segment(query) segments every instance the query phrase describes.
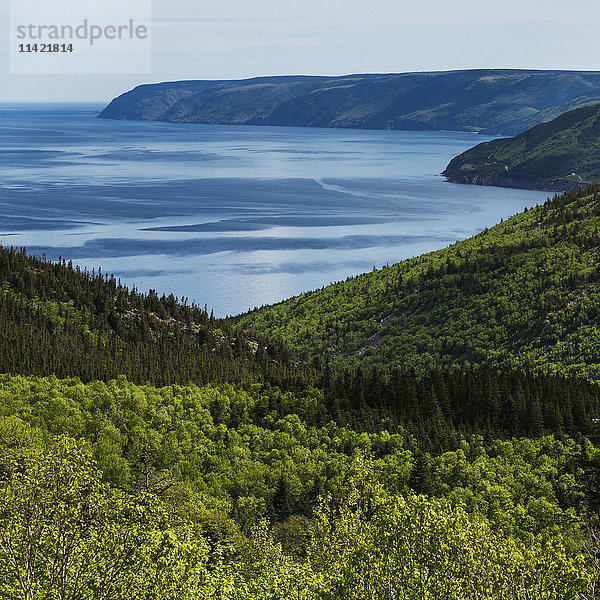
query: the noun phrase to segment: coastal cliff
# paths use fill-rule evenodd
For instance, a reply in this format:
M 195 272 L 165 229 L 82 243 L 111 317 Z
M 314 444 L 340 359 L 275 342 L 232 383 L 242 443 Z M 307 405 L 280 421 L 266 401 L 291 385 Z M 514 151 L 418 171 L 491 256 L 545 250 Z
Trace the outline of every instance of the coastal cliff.
M 479 70 L 388 74 L 362 74 L 337 77 L 303 76 L 267 77 L 230 81 L 184 81 L 142 85 L 114 99 L 100 114 L 101 118 L 137 120 L 154 120 L 181 123 L 229 124 L 412 130 L 445 130 L 479 132 L 491 135 L 514 135 L 539 123 L 547 121 L 571 109 L 600 101 L 600 72 L 497 70 Z

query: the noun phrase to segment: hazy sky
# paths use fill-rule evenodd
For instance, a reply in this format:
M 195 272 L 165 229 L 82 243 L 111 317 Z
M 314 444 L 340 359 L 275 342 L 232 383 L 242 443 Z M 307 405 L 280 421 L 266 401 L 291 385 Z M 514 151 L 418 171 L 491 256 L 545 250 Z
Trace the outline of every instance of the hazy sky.
M 9 9 L 11 0 L 0 0 L 0 101 L 92 101 L 102 103 L 140 83 L 182 79 L 224 79 L 283 74 L 336 74 L 479 68 L 520 68 L 600 70 L 600 2 L 595 0 L 308 0 L 289 2 L 282 0 L 225 0 L 207 2 L 200 0 L 152 0 L 152 70 L 150 74 L 114 75 L 39 75 L 9 74 Z M 119 0 L 119 5 L 126 8 L 128 0 Z M 51 5 L 54 0 L 37 0 Z M 107 0 L 96 0 L 104 6 Z

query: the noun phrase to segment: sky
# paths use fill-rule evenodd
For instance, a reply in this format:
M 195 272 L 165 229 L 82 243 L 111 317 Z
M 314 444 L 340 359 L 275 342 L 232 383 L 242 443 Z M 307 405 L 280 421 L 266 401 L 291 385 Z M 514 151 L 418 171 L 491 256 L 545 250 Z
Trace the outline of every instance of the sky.
M 38 5 L 39 11 L 53 11 L 59 3 L 74 10 L 83 3 L 78 0 L 0 0 L 0 102 L 90 102 L 105 104 L 114 97 L 142 83 L 187 79 L 234 79 L 267 75 L 303 74 L 330 75 L 484 68 L 512 68 L 600 70 L 600 2 L 595 0 L 304 0 L 293 2 L 282 0 L 152 0 L 151 29 L 147 50 L 150 59 L 147 63 L 135 62 L 126 74 L 130 49 L 103 58 L 103 73 L 83 54 L 71 58 L 71 64 L 79 59 L 79 73 L 44 72 L 53 57 L 43 64 L 41 55 L 28 58 L 36 63 L 38 72 L 26 73 L 11 67 L 10 52 L 17 46 L 10 27 L 11 9 Z M 84 0 L 92 3 L 109 21 L 126 14 L 130 7 L 150 0 Z

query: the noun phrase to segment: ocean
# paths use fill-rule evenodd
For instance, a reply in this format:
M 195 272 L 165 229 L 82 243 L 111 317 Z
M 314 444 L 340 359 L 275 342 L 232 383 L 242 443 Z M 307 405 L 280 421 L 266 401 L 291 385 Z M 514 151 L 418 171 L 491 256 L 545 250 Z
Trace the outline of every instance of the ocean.
M 439 174 L 454 155 L 491 138 L 464 132 L 428 132 L 175 124 L 97 119 L 98 105 L 16 105 L 0 104 L 0 244 L 26 247 L 29 252 L 72 261 L 84 268 L 115 274 L 127 286 L 184 297 L 214 311 L 216 316 L 232 315 L 442 247 L 469 236 L 529 206 L 545 202 L 547 192 L 449 184 Z

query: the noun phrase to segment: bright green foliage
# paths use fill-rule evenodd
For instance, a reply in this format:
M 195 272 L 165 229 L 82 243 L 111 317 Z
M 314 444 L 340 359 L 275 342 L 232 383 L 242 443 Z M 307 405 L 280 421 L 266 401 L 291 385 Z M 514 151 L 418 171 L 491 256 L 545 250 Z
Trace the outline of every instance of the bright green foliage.
M 238 554 L 235 562 L 229 565 L 235 587 L 230 596 L 231 600 L 309 600 L 318 597 L 313 589 L 314 583 L 314 575 L 311 571 L 309 565 L 298 562 L 283 554 L 281 545 L 274 542 L 266 522 L 262 521 L 252 529 L 250 537 Z
M 109 489 L 101 483 L 88 453 L 77 443 L 67 438 L 62 438 L 47 450 L 37 447 L 10 447 L 4 439 L 0 457 L 0 592 L 2 598 L 24 598 L 28 600 L 84 598 L 91 600 L 137 598 L 189 598 L 188 590 L 203 581 L 207 548 L 201 541 L 193 539 L 185 527 L 176 528 L 171 525 L 169 516 L 155 497 L 148 495 L 131 496 Z
M 418 496 L 389 496 L 372 478 L 374 464 L 359 457 L 352 461 L 342 497 L 334 503 L 330 497 L 318 511 L 306 558 L 290 558 L 272 538 L 265 520 L 253 527 L 248 538 L 238 547 L 206 541 L 192 522 L 171 517 L 160 500 L 149 494 L 129 495 L 103 486 L 84 446 L 63 436 L 42 446 L 34 434 L 13 420 L 3 421 L 0 436 L 0 516 L 0 597 L 10 600 L 77 599 L 95 600 L 136 598 L 166 600 L 243 600 L 418 599 L 542 598 L 549 600 L 583 599 L 593 584 L 582 554 L 564 549 L 560 535 L 550 544 L 534 539 L 526 546 L 493 531 L 482 517 L 470 517 L 447 503 Z
M 582 556 L 570 557 L 559 542 L 543 544 L 537 540 L 526 546 L 494 533 L 484 520 L 470 518 L 460 510 L 452 509 L 442 502 L 429 500 L 422 496 L 392 498 L 369 509 L 375 515 L 369 519 L 367 510 L 350 505 L 329 515 L 322 513 L 319 523 L 321 537 L 317 538 L 311 558 L 315 567 L 325 572 L 322 598 L 333 599 L 339 598 L 396 600 L 445 599 L 451 600 L 474 599 L 580 598 L 590 589 L 591 581 Z
M 417 598 L 591 600 L 598 573 L 597 513 L 600 507 L 599 390 L 600 371 L 595 326 L 600 315 L 600 272 L 595 255 L 600 244 L 600 190 L 559 197 L 448 249 L 369 274 L 243 317 L 242 325 L 262 328 L 313 354 L 314 369 L 287 350 L 284 343 L 244 333 L 174 299 L 131 293 L 111 279 L 86 274 L 12 251 L 1 251 L 0 368 L 27 376 L 0 375 L 0 599 L 248 599 Z M 34 377 L 54 373 L 81 378 Z M 332 358 L 349 369 L 331 369 Z M 138 382 L 169 382 L 161 388 Z
M 289 553 L 304 556 L 312 512 L 322 493 L 340 497 L 356 455 L 373 456 L 372 475 L 391 494 L 405 495 L 412 490 L 446 498 L 471 513 L 485 514 L 495 528 L 528 541 L 541 534 L 545 539 L 564 534 L 576 543 L 581 518 L 594 503 L 595 478 L 600 477 L 600 453 L 589 441 L 583 445 L 566 436 L 547 436 L 534 439 L 487 440 L 474 434 L 434 453 L 423 453 L 405 428 L 367 432 L 340 426 L 331 421 L 322 425 L 310 423 L 290 411 L 311 403 L 311 397 L 297 397 L 257 386 L 174 386 L 160 389 L 132 384 L 123 379 L 105 384 L 100 382 L 84 385 L 76 380 L 41 379 L 3 376 L 0 380 L 0 430 L 29 423 L 38 428 L 38 436 L 67 435 L 85 438 L 106 482 L 124 490 L 158 494 L 180 513 L 196 520 L 204 535 L 216 543 L 239 545 L 243 533 L 249 533 L 264 517 L 273 520 L 275 533 Z
M 600 312 L 600 264 L 596 258 L 600 241 L 600 191 L 595 187 L 584 191 L 570 192 L 520 214 L 473 237 L 444 249 L 342 282 L 245 315 L 238 320 L 242 326 L 279 336 L 293 346 L 341 365 L 365 365 L 413 367 L 422 373 L 441 366 L 471 365 L 531 372 L 566 373 L 600 379 L 600 334 L 597 325 Z

